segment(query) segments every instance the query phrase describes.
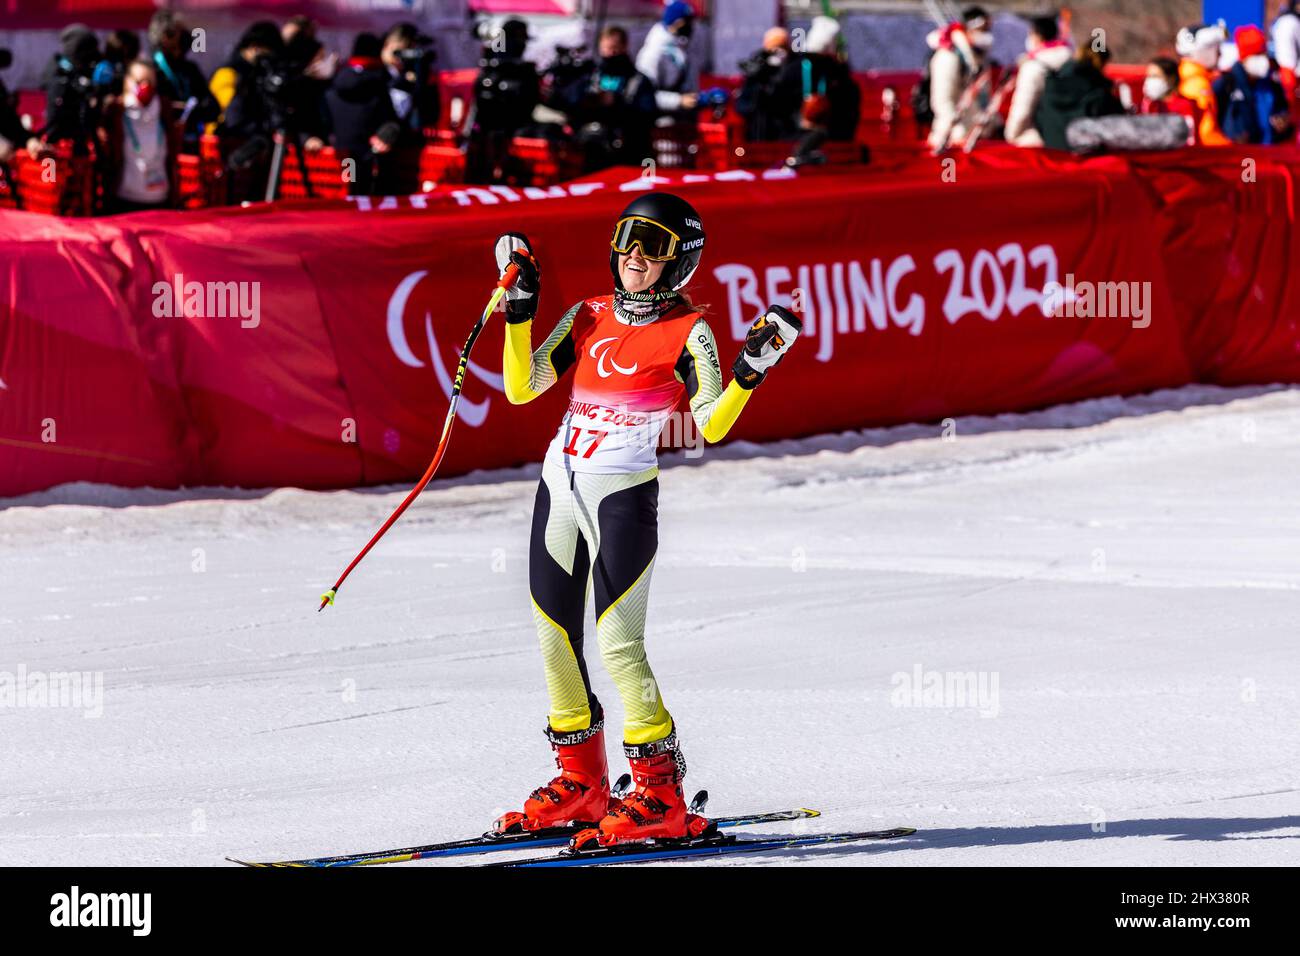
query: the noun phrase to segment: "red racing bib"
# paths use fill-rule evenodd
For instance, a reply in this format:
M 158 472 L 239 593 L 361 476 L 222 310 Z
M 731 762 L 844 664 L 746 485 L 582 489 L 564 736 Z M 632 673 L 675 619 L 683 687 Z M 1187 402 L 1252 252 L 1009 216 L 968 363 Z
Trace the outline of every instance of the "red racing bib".
M 576 362 L 570 403 L 546 457 L 575 471 L 602 473 L 635 473 L 656 465 L 659 434 L 685 391 L 674 370 L 699 313 L 684 304 L 645 324 L 635 325 L 620 321 L 614 312 L 612 295 L 584 301 L 574 319 L 573 332 Z

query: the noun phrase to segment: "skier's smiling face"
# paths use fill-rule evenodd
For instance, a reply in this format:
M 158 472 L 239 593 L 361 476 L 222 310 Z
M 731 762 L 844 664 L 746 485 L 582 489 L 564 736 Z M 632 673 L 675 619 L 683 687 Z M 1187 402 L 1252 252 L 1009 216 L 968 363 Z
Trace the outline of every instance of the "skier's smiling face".
M 651 288 L 658 281 L 667 263 L 660 261 L 652 261 L 644 258 L 639 245 L 633 245 L 631 252 L 618 255 L 619 278 L 624 289 L 630 292 L 643 292 Z

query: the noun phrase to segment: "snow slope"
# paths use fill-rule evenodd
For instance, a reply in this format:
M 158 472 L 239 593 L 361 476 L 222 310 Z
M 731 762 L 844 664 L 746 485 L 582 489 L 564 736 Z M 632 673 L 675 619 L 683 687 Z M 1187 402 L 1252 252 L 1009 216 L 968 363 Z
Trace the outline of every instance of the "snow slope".
M 1027 415 L 959 420 L 952 441 L 926 425 L 716 450 L 695 463 L 664 456 L 660 549 L 649 622 L 649 653 L 684 739 L 691 788 L 708 787 L 717 813 L 813 805 L 825 811 L 805 831 L 912 825 L 922 832 L 898 843 L 749 858 L 745 862 L 895 865 L 1294 864 L 1300 861 L 1296 734 L 1300 721 L 1299 389 L 1194 387 L 1137 398 L 1098 400 Z M 526 597 L 526 547 L 536 468 L 435 483 L 352 577 L 335 608 L 316 614 L 318 596 L 405 491 L 154 492 L 74 485 L 8 502 L 0 517 L 0 673 L 102 672 L 102 716 L 73 707 L 0 706 L 0 864 L 200 864 L 408 845 L 474 834 L 549 776 L 545 690 Z M 925 680 L 971 673 L 987 694 L 977 702 L 902 693 L 916 674 Z M 614 768 L 621 708 L 592 648 L 593 673 L 611 719 Z

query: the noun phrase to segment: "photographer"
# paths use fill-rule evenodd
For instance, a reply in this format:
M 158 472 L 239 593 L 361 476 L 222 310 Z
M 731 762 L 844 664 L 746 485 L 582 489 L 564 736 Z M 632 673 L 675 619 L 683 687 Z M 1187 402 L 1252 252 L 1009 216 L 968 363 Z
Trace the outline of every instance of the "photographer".
M 330 136 L 330 118 L 325 99 L 337 70 L 340 57 L 320 40 L 316 22 L 307 16 L 299 15 L 290 18 L 283 26 L 281 32 L 284 49 L 284 59 L 288 72 L 294 79 L 290 95 L 297 128 L 304 135 L 303 148 L 312 153 L 324 147 Z
M 316 38 L 314 24 L 308 20 L 310 27 L 284 32 L 284 66 L 290 82 L 285 94 L 287 112 L 292 118 L 293 131 L 300 136 L 303 148 L 309 152 L 316 152 L 324 147 L 330 133 L 329 114 L 325 99 L 335 72 L 337 57 Z
M 424 145 L 424 130 L 436 127 L 440 115 L 441 103 L 438 88 L 432 70 L 437 55 L 431 46 L 431 38 L 422 35 L 414 24 L 400 23 L 391 28 L 385 36 L 380 56 L 389 76 L 389 92 L 395 114 L 403 132 L 403 145 Z
M 187 58 L 190 49 L 191 35 L 187 24 L 174 12 L 162 9 L 152 16 L 148 30 L 148 40 L 153 49 L 152 58 L 157 68 L 158 95 L 169 103 L 174 114 L 184 120 L 182 150 L 189 153 L 197 153 L 199 139 L 206 125 L 217 120 L 220 108 L 201 70 Z
M 783 132 L 782 139 L 797 138 L 795 149 L 787 161 L 790 165 L 826 162 L 821 147 L 827 142 L 850 142 L 855 139 L 860 115 L 861 92 L 840 52 L 840 26 L 833 17 L 818 16 L 813 18 L 807 34 L 804 51 L 781 59 L 775 76 L 771 79 L 764 123 L 767 132 Z
M 802 130 L 822 133 L 831 141 L 848 142 L 856 136 L 860 114 L 861 93 L 840 50 L 840 25 L 833 17 L 818 16 L 814 18 L 808 32 L 805 52 L 786 68 L 798 71 L 802 98 L 800 110 L 800 126 Z
M 511 18 L 487 36 L 474 89 L 474 101 L 465 123 L 468 141 L 467 162 L 467 179 L 472 182 L 502 182 L 511 177 L 509 149 L 514 136 L 532 121 L 532 114 L 540 99 L 540 82 L 534 65 L 523 58 L 528 39 L 527 27 L 523 21 Z
M 67 140 L 72 141 L 74 155 L 87 155 L 100 123 L 100 103 L 91 78 L 94 66 L 99 57 L 98 43 L 93 33 L 83 24 L 74 24 L 65 28 L 60 35 L 60 52 L 55 55 L 45 74 L 44 87 L 47 94 L 46 124 L 38 134 L 39 141 L 50 143 Z
M 268 96 L 267 83 L 274 85 L 279 75 L 276 71 L 283 60 L 284 49 L 279 29 L 269 21 L 259 21 L 247 28 L 226 63 L 213 74 L 211 90 L 221 110 L 217 133 L 225 139 L 248 139 L 258 136 L 269 137 L 275 130 L 272 105 Z
M 736 110 L 746 119 L 746 138 L 752 141 L 779 141 L 794 137 L 800 128 L 797 119 L 801 97 L 799 74 L 785 67 L 792 61 L 790 34 L 782 27 L 773 27 L 764 34 L 763 48 L 739 64 L 744 79 L 736 103 Z
M 373 34 L 363 32 L 355 40 L 351 56 L 344 68 L 338 71 L 325 98 L 332 124 L 335 147 L 342 157 L 356 162 L 356 178 L 351 185 L 352 195 L 370 195 L 387 194 L 392 190 L 392 150 L 400 137 L 401 130 L 389 93 L 389 74 L 381 59 L 381 40 Z
M 284 119 L 279 99 L 288 81 L 283 71 L 283 43 L 278 28 L 269 21 L 259 21 L 247 28 L 226 64 L 213 73 L 212 92 L 222 111 L 217 130 L 230 176 L 230 201 L 248 201 L 259 198 L 270 171 L 271 146 L 274 135 Z
M 604 29 L 599 37 L 598 61 L 572 61 L 572 57 L 562 55 L 547 76 L 555 78 L 548 104 L 564 113 L 575 132 L 576 141 L 584 148 L 585 171 L 594 171 L 614 165 L 637 165 L 651 154 L 651 134 L 657 110 L 653 83 L 637 70 L 628 52 L 628 34 L 620 27 L 612 26 Z

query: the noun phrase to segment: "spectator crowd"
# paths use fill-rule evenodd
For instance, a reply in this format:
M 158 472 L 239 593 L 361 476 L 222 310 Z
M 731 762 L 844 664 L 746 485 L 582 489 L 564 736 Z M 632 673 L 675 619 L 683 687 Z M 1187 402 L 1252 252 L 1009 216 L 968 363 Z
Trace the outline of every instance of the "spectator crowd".
M 228 202 L 274 197 L 284 167 L 331 146 L 350 173 L 350 193 L 384 195 L 418 192 L 411 158 L 436 138 L 461 150 L 467 182 L 526 182 L 513 146 L 519 135 L 561 142 L 576 152 L 583 172 L 660 157 L 664 143 L 689 138 L 701 117 L 736 116 L 747 141 L 789 143 L 789 164 L 825 162 L 824 145 L 856 142 L 863 117 L 862 89 L 847 64 L 837 19 L 818 15 L 805 30 L 769 29 L 760 49 L 739 63 L 739 88 L 701 88 L 700 66 L 690 54 L 695 15 L 688 2 L 669 2 L 635 53 L 623 27 L 600 28 L 594 50 L 560 48 L 545 71 L 524 56 L 530 36 L 523 20 L 510 19 L 477 29 L 480 62 L 463 115 L 444 117 L 433 41 L 410 22 L 356 36 L 345 55 L 328 47 L 310 18 L 255 22 L 243 31 L 226 61 L 208 77 L 189 56 L 198 32 L 175 11 L 156 12 L 144 37 L 117 29 L 102 38 L 78 23 L 63 30 L 42 80 L 47 103 L 42 123 L 29 130 L 20 120 L 10 94 L 0 82 L 0 169 L 22 150 L 37 159 L 59 146 L 92 163 L 102 185 L 100 207 L 109 213 L 163 207 L 177 202 L 177 156 L 199 153 L 204 137 L 216 137 Z M 1271 26 L 1271 36 L 1258 26 L 1241 27 L 1229 38 L 1218 24 L 1195 24 L 1177 32 L 1168 54 L 1149 61 L 1138 98 L 1107 74 L 1112 50 L 1094 33 L 1076 43 L 1056 13 L 1027 17 L 1025 52 L 1013 65 L 993 62 L 993 19 L 977 5 L 929 35 L 927 64 L 910 102 L 933 153 L 999 138 L 1021 148 L 1172 148 L 1185 145 L 1268 144 L 1293 140 L 1296 72 L 1300 65 L 1300 0 L 1294 0 Z
M 1113 55 L 1101 30 L 1073 44 L 1055 13 L 1029 17 L 1025 53 L 1007 70 L 988 59 L 992 42 L 990 14 L 981 6 L 966 7 L 960 20 L 930 34 L 931 57 L 914 101 L 917 115 L 930 124 L 929 145 L 936 154 L 1000 126 L 1002 137 L 1015 146 L 1083 150 L 1108 147 L 1118 149 L 1161 149 L 1187 145 L 1272 144 L 1295 140 L 1294 112 L 1297 62 L 1300 58 L 1300 0 L 1291 0 L 1271 27 L 1274 56 L 1269 55 L 1270 36 L 1258 25 L 1241 26 L 1229 38 L 1221 25 L 1200 23 L 1183 28 L 1171 39 L 1172 55 L 1160 55 L 1148 62 L 1139 99 L 1106 72 Z M 1010 101 L 1003 119 L 1000 103 L 1010 90 Z

